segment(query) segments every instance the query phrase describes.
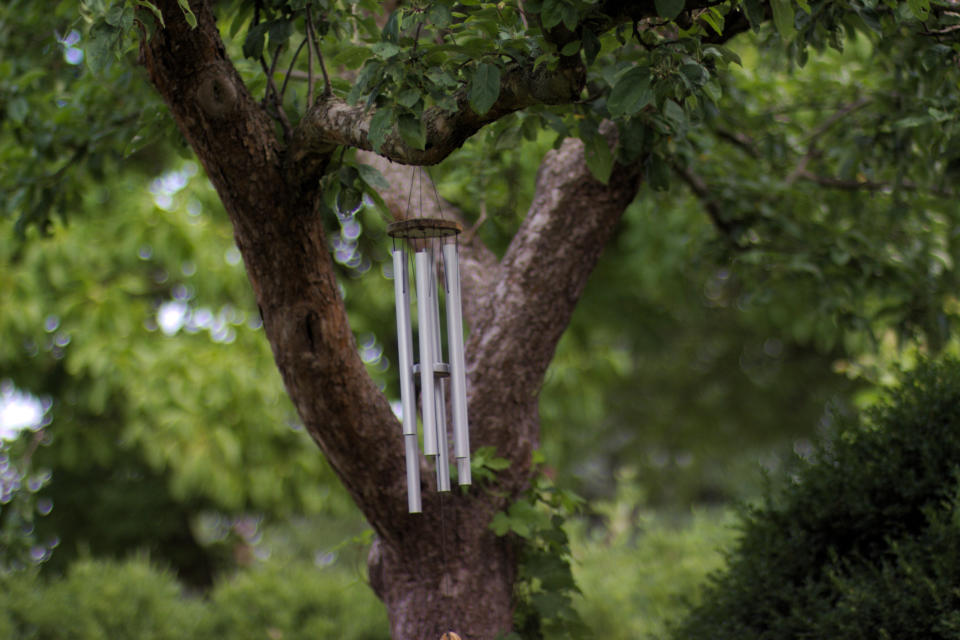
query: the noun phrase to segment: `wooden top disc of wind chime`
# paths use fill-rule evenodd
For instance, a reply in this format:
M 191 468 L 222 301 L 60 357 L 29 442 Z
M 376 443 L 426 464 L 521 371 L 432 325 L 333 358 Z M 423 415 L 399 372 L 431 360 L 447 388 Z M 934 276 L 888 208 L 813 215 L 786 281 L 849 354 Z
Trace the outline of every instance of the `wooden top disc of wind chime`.
M 437 218 L 410 218 L 405 220 L 394 222 L 387 225 L 387 232 L 390 237 L 406 239 L 418 239 L 447 237 L 457 235 L 462 232 L 462 227 L 458 222 Z

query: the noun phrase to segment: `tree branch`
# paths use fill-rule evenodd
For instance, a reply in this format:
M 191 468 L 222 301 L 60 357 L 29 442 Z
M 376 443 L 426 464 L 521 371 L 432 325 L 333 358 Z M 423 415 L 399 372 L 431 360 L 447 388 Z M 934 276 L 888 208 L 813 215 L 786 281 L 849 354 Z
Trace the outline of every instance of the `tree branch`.
M 627 205 L 632 201 L 639 185 L 640 165 L 616 165 L 608 185 L 597 182 L 586 167 L 582 141 L 568 138 L 559 150 L 549 152 L 543 161 L 530 210 L 496 272 L 488 306 L 488 316 L 474 328 L 467 345 L 471 419 L 477 444 L 496 446 L 501 454 L 515 461 L 510 473 L 522 474 L 528 467 L 531 451 L 539 442 L 537 398 L 547 367 L 598 258 Z M 525 420 L 505 425 L 502 416 L 525 415 Z M 603 127 L 608 137 L 612 127 Z
M 702 178 L 687 167 L 683 167 L 673 164 L 672 168 L 690 188 L 693 193 L 702 203 L 713 226 L 732 242 L 736 246 L 733 226 L 723 216 L 719 203 L 712 197 L 709 187 Z
M 803 170 L 798 174 L 798 178 L 829 188 L 850 191 L 892 192 L 899 188 L 909 191 L 926 191 L 932 195 L 943 198 L 954 198 L 957 194 L 950 190 L 930 188 L 926 188 L 909 181 L 903 181 L 897 184 L 881 183 L 868 180 L 848 180 L 813 174 L 807 170 Z
M 801 158 L 792 172 L 787 176 L 786 181 L 788 185 L 792 184 L 805 172 L 810 161 L 820 155 L 817 146 L 817 140 L 844 118 L 872 102 L 872 97 L 862 97 L 853 102 L 843 106 L 830 116 L 807 136 L 808 150 Z
M 585 77 L 583 68 L 535 71 L 525 66 L 514 65 L 503 74 L 499 97 L 490 110 L 481 116 L 475 113 L 469 105 L 465 89 L 458 91 L 455 97 L 458 108 L 451 113 L 434 107 L 425 110 L 423 117 L 426 133 L 425 149 L 420 150 L 407 145 L 395 129 L 389 133 L 376 153 L 401 164 L 430 165 L 440 162 L 484 126 L 518 110 L 537 104 L 565 104 L 577 99 L 584 86 Z M 348 146 L 370 151 L 374 148 L 369 139 L 369 130 L 374 110 L 367 111 L 361 106 L 352 106 L 336 96 L 326 94 L 308 110 L 295 130 L 288 159 L 296 173 L 304 180 L 316 174 L 315 164 L 322 161 L 336 146 Z

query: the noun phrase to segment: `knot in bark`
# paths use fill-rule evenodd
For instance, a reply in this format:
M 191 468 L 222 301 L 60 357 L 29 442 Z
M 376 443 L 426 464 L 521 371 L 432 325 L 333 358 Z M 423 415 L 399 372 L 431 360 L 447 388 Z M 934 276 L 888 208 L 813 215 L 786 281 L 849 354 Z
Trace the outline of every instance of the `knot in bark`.
M 229 115 L 237 108 L 238 100 L 238 91 L 231 81 L 231 77 L 216 65 L 211 65 L 204 71 L 197 88 L 196 98 L 203 111 L 212 118 L 223 118 Z

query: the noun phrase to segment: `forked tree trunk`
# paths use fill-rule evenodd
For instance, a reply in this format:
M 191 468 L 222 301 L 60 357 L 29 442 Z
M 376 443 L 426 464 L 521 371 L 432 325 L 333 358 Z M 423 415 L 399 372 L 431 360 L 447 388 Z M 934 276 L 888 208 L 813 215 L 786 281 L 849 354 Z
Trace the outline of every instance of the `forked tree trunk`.
M 472 447 L 491 446 L 512 463 L 491 486 L 473 485 L 467 493 L 436 494 L 433 473 L 424 466 L 423 514 L 407 514 L 402 432 L 385 396 L 375 387 L 360 359 L 339 292 L 321 220 L 316 210 L 323 157 L 311 156 L 306 174 L 276 137 L 274 123 L 250 95 L 226 55 L 207 4 L 192 2 L 200 27 L 189 30 L 175 0 L 157 0 L 167 23 L 140 49 L 151 80 L 166 101 L 177 124 L 205 168 L 228 213 L 264 323 L 265 332 L 289 394 L 305 426 L 377 534 L 369 561 L 371 586 L 386 605 L 393 635 L 397 640 L 433 640 L 452 629 L 465 640 L 491 640 L 510 628 L 516 562 L 509 541 L 495 536 L 487 525 L 529 482 L 531 454 L 539 442 L 537 395 L 556 345 L 602 249 L 638 186 L 637 168 L 617 166 L 607 187 L 589 177 L 580 143 L 572 140 L 548 155 L 538 177 L 536 195 L 527 218 L 500 262 L 474 237 L 464 239 L 462 251 L 466 321 L 472 330 L 466 347 Z M 383 194 L 388 204 L 397 202 L 393 190 Z M 392 166 L 380 162 L 389 178 Z

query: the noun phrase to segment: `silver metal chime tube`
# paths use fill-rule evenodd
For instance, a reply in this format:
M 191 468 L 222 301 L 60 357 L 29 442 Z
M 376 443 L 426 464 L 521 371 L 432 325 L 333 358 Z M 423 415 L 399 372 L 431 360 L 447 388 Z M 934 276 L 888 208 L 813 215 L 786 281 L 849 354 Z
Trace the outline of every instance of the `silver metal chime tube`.
M 459 485 L 468 485 L 472 483 L 469 460 L 469 436 L 466 403 L 465 361 L 464 354 L 459 269 L 458 245 L 454 243 L 443 244 L 444 269 L 446 290 L 445 307 L 447 323 L 448 354 L 450 366 L 451 405 L 453 422 L 454 452 L 457 462 Z
M 459 485 L 471 485 L 464 348 L 457 243 L 446 242 L 461 231 L 459 224 L 441 219 L 414 218 L 389 225 L 388 232 L 393 238 L 417 244 L 414 255 L 419 363 L 415 365 L 410 310 L 410 278 L 406 247 L 393 251 L 395 301 L 397 306 L 398 348 L 403 428 L 407 474 L 409 512 L 421 512 L 419 460 L 417 438 L 415 375 L 419 373 L 421 414 L 423 429 L 423 453 L 434 458 L 438 491 L 451 491 L 448 432 L 447 401 L 449 395 L 454 454 Z M 443 361 L 443 334 L 441 324 L 437 263 L 440 259 L 443 264 L 443 283 L 448 362 Z
M 413 356 L 408 269 L 405 250 L 394 248 L 393 255 L 394 285 L 398 335 L 398 349 L 402 411 L 402 423 L 406 463 L 409 513 L 419 513 L 422 509 L 421 504 L 419 458 L 417 435 L 417 421 L 415 389 L 413 375 Z
M 430 291 L 432 295 L 430 301 L 430 319 L 434 341 L 434 354 L 435 394 L 436 410 L 435 414 L 439 453 L 436 463 L 437 481 L 437 487 L 438 491 L 446 492 L 450 490 L 449 452 L 447 431 L 446 408 L 446 399 L 444 379 L 449 376 L 450 366 L 442 362 L 442 346 L 439 315 L 438 289 L 436 285 L 436 268 L 434 251 L 430 251 L 430 278 L 431 282 Z
M 420 359 L 421 407 L 424 435 L 424 453 L 428 456 L 437 456 L 439 452 L 436 424 L 436 420 L 434 364 L 436 360 L 433 352 L 435 343 L 433 332 L 434 326 L 430 319 L 432 308 L 431 297 L 435 296 L 435 288 L 431 287 L 430 269 L 432 269 L 432 261 L 427 251 L 418 251 L 415 255 L 415 268 L 417 295 L 418 323 L 418 336 Z

